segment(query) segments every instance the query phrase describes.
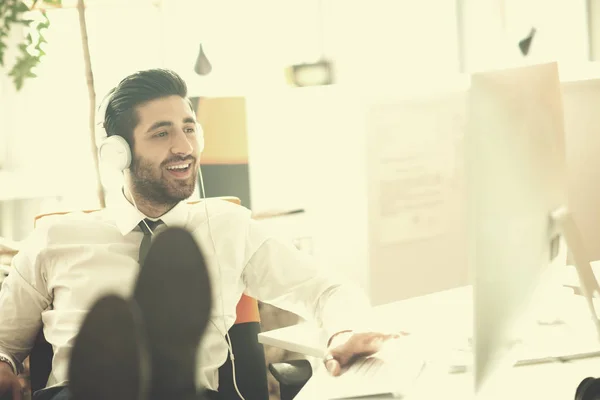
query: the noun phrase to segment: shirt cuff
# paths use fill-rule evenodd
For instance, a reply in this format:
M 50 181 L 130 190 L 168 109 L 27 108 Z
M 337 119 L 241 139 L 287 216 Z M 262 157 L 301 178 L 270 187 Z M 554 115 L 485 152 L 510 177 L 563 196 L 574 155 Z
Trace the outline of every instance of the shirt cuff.
M 11 367 L 15 375 L 18 375 L 22 370 L 18 368 L 17 363 L 15 363 L 13 359 L 8 355 L 3 353 L 0 353 L 0 362 L 4 362 L 9 364 Z

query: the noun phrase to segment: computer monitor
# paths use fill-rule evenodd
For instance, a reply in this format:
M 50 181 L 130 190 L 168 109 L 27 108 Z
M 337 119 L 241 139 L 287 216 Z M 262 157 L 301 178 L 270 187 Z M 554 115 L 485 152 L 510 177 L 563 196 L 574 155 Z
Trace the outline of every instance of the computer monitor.
M 469 267 L 472 272 L 474 325 L 473 336 L 473 368 L 475 393 L 486 393 L 486 387 L 493 387 L 494 378 L 500 376 L 504 367 L 511 367 L 517 359 L 514 350 L 521 337 L 521 330 L 529 321 L 532 301 L 544 286 L 547 277 L 554 269 L 566 266 L 566 246 L 570 250 L 575 260 L 583 288 L 588 296 L 598 287 L 568 208 L 567 189 L 567 170 L 562 99 L 557 63 L 544 64 L 472 74 L 468 98 L 468 119 L 465 137 Z

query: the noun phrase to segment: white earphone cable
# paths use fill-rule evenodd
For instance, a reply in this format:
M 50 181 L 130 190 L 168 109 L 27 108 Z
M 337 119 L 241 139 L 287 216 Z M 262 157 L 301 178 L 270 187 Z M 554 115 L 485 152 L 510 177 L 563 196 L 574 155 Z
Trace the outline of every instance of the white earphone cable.
M 224 333 L 228 347 L 228 349 L 232 366 L 232 374 L 234 387 L 241 400 L 245 400 L 238 387 L 236 378 L 235 363 L 235 359 L 231 341 L 228 330 L 227 331 L 225 320 L 225 312 L 222 286 L 221 289 L 220 298 L 221 302 Z M 221 285 L 223 284 L 220 261 L 217 254 L 216 245 L 212 233 L 208 211 L 206 195 L 204 187 L 203 178 L 200 166 L 199 165 L 198 170 L 200 179 L 201 195 L 204 203 L 205 211 L 209 234 L 219 269 L 219 278 Z M 220 331 L 216 324 L 211 320 L 217 331 Z

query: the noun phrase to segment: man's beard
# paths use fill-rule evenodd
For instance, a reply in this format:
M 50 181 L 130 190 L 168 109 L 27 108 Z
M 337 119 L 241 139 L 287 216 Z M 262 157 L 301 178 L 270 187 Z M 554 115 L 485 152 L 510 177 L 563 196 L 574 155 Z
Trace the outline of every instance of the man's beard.
M 165 171 L 162 165 L 157 170 L 156 166 L 140 157 L 134 157 L 130 168 L 132 185 L 133 188 L 139 198 L 148 203 L 159 205 L 166 205 L 171 206 L 190 197 L 193 193 L 196 185 L 195 159 L 191 156 L 183 159 L 177 159 L 169 160 L 163 164 L 171 163 L 179 161 L 185 161 L 191 163 L 192 172 L 190 178 L 183 180 L 169 180 L 164 175 Z

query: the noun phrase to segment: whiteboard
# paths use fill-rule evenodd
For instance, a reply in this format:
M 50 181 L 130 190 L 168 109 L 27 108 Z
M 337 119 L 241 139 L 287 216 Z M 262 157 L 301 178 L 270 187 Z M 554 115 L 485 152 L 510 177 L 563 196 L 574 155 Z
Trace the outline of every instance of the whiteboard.
M 365 107 L 366 117 L 367 155 L 366 159 L 368 200 L 369 263 L 369 286 L 372 303 L 380 304 L 449 289 L 467 284 L 466 244 L 464 198 L 463 141 L 466 117 L 466 88 L 394 99 L 388 97 L 379 101 L 375 99 Z

